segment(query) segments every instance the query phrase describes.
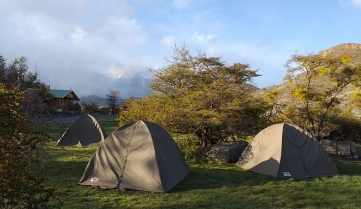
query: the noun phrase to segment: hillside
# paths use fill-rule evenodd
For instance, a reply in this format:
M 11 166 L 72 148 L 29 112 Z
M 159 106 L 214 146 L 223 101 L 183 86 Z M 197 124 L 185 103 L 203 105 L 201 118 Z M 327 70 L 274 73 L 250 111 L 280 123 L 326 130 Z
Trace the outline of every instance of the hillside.
M 330 56 L 335 56 L 343 54 L 350 54 L 352 57 L 352 62 L 355 64 L 360 64 L 361 62 L 361 44 L 353 43 L 343 43 L 345 44 L 340 44 L 338 45 L 322 51 L 320 53 L 321 55 Z
M 320 56 L 332 56 L 330 57 L 337 56 L 343 54 L 347 54 L 351 55 L 351 64 L 356 65 L 361 65 L 361 44 L 353 43 L 343 43 L 330 48 L 319 52 Z M 281 103 L 282 102 L 287 101 L 289 102 L 290 98 L 287 97 L 287 93 L 289 89 L 293 87 L 296 84 L 292 83 L 290 84 L 286 82 L 279 85 L 272 86 L 258 90 L 258 94 L 264 94 L 271 91 L 278 90 Z M 353 92 L 358 88 L 352 85 L 348 85 L 338 97 L 341 101 L 340 106 L 342 108 L 348 108 L 351 106 L 347 103 L 351 98 L 353 96 Z M 324 89 L 334 84 L 329 81 L 328 79 L 324 78 L 319 78 L 314 84 L 317 88 Z M 353 110 L 357 115 L 361 115 L 361 112 L 358 110 Z M 302 74 L 297 76 L 302 79 Z

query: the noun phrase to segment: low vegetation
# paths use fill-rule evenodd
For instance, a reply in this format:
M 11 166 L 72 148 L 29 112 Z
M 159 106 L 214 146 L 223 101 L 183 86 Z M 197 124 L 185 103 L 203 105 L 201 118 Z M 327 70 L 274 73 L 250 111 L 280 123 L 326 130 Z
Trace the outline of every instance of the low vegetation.
M 46 188 L 43 184 L 47 177 L 48 173 L 53 166 L 45 167 L 44 164 L 46 153 L 44 149 L 49 138 L 41 133 L 33 131 L 30 127 L 30 122 L 20 109 L 19 101 L 23 98 L 23 94 L 19 92 L 6 89 L 0 82 L 0 172 L 0 208 L 38 208 L 44 206 L 54 194 L 54 188 Z

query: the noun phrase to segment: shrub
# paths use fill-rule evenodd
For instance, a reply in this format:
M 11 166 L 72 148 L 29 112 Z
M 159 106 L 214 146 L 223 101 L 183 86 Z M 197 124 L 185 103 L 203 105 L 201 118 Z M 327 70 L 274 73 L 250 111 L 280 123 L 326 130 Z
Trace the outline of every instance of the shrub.
M 6 89 L 0 82 L 0 172 L 0 208 L 47 208 L 46 204 L 50 197 L 54 195 L 55 189 L 51 188 L 45 188 L 42 184 L 47 176 L 49 169 L 44 166 L 45 152 L 43 148 L 48 140 L 46 136 L 33 132 L 30 127 L 30 123 L 24 114 L 20 113 L 20 102 L 23 97 L 23 93 Z
M 177 134 L 179 135 L 174 135 L 173 139 L 174 138 L 176 142 L 184 156 L 186 161 L 191 162 L 197 162 L 198 160 L 198 156 L 201 148 L 200 146 L 199 139 L 195 136 L 192 134 Z
M 346 139 L 354 141 L 357 139 L 361 139 L 361 120 L 354 115 L 351 111 L 347 110 L 336 114 L 331 114 L 328 120 L 329 121 L 326 125 L 329 127 L 338 131 L 344 139 Z

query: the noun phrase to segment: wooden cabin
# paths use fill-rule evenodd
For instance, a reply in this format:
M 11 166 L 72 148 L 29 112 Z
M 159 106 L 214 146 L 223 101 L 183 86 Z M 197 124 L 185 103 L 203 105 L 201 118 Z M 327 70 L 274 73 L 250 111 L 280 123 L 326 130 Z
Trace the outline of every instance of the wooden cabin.
M 71 90 L 56 90 L 52 89 L 54 90 L 49 90 L 49 94 L 50 93 L 55 97 L 56 103 L 56 110 L 59 112 L 81 112 L 81 107 L 78 103 L 80 100 L 76 94 Z

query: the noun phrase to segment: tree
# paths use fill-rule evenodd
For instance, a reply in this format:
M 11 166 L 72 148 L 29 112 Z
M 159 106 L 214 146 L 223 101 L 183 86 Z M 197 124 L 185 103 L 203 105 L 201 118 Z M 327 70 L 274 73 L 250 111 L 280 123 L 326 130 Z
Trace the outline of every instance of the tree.
M 177 106 L 173 104 L 173 100 L 170 96 L 165 94 L 161 95 L 152 94 L 148 96 L 140 99 L 134 99 L 128 98 L 120 107 L 119 114 L 117 119 L 120 123 L 120 125 L 137 120 L 144 120 L 148 121 L 153 122 L 165 128 L 171 132 L 175 132 L 179 131 L 174 124 L 177 123 L 178 115 L 181 112 L 176 110 Z
M 23 57 L 19 58 L 15 58 L 10 64 L 6 64 L 6 60 L 0 55 L 0 82 L 4 84 L 8 89 L 12 89 L 16 90 L 23 91 L 30 89 L 36 89 L 47 88 L 47 85 L 39 80 L 39 73 L 37 72 L 34 73 L 28 72 L 28 69 L 27 58 Z
M 7 87 L 5 88 L 25 93 L 23 98 L 20 102 L 21 111 L 30 119 L 33 121 L 39 121 L 40 123 L 44 115 L 48 115 L 53 112 L 54 108 L 53 107 L 55 101 L 52 95 L 48 91 L 48 85 L 40 81 L 38 72 L 32 73 L 28 71 L 27 60 L 24 56 L 18 59 L 16 58 L 8 65 L 6 64 L 6 60 L 0 55 L 0 83 L 2 83 Z
M 82 105 L 84 107 L 84 111 L 87 113 L 95 113 L 99 111 L 98 108 L 97 102 L 96 104 L 94 101 L 89 101 L 87 102 L 83 102 Z
M 325 127 L 327 127 L 337 131 L 341 136 L 343 139 L 355 141 L 361 139 L 361 121 L 352 111 L 348 109 L 344 110 L 339 109 L 338 111 L 334 111 L 329 114 L 327 118 L 329 118 L 325 122 Z
M 112 114 L 114 115 L 116 112 L 116 110 L 118 107 L 117 101 L 120 99 L 120 92 L 117 90 L 110 90 L 108 94 L 106 95 L 107 99 L 107 102 L 109 109 L 110 107 L 111 113 Z
M 346 87 L 350 85 L 360 85 L 361 66 L 358 64 L 353 64 L 351 56 L 347 54 L 343 54 L 335 56 L 330 56 L 322 54 L 306 54 L 304 55 L 296 53 L 286 62 L 287 73 L 285 77 L 289 84 L 288 90 L 283 97 L 283 101 L 275 99 L 280 92 L 273 92 L 268 94 L 276 108 L 278 113 L 286 120 L 293 124 L 297 125 L 311 133 L 315 138 L 320 139 L 320 132 L 324 127 L 325 122 L 329 113 L 337 110 L 337 105 L 340 101 L 339 96 Z
M 249 84 L 253 77 L 259 76 L 256 70 L 251 70 L 247 64 L 235 63 L 231 65 L 226 65 L 224 61 L 219 57 L 207 57 L 204 53 L 198 52 L 198 56 L 192 56 L 186 47 L 182 45 L 181 49 L 175 46 L 173 60 L 167 60 L 169 66 L 159 69 L 150 69 L 153 73 L 155 78 L 153 83 L 149 87 L 154 90 L 154 94 L 139 100 L 131 100 L 124 103 L 120 110 L 120 114 L 118 118 L 121 124 L 134 120 L 140 119 L 152 121 L 165 127 L 168 131 L 185 133 L 196 135 L 203 146 L 227 140 L 231 138 L 235 140 L 243 136 L 249 135 L 258 131 L 261 126 L 267 124 L 260 121 L 266 121 L 265 113 L 268 107 L 266 103 L 252 94 L 256 88 Z
M 5 74 L 5 84 L 8 88 L 20 90 L 25 90 L 26 86 L 26 78 L 28 78 L 27 73 L 28 68 L 27 64 L 27 60 L 24 56 L 20 58 L 15 58 L 7 68 L 6 67 Z
M 46 204 L 54 194 L 55 189 L 51 188 L 45 188 L 42 183 L 46 180 L 49 169 L 45 167 L 44 160 L 48 157 L 43 149 L 48 138 L 41 134 L 34 132 L 28 119 L 21 111 L 20 103 L 25 93 L 6 88 L 0 82 L 0 172 L 0 208 L 39 208 L 46 207 Z
M 45 84 L 38 81 L 38 74 L 27 73 L 27 60 L 23 57 L 14 60 L 11 64 L 7 65 L 4 58 L 0 55 L 0 156 L 0 208 L 39 208 L 46 207 L 46 204 L 54 194 L 55 189 L 51 188 L 45 188 L 43 184 L 50 169 L 45 167 L 45 160 L 49 157 L 45 152 L 44 147 L 49 140 L 48 137 L 35 131 L 36 127 L 40 127 L 33 123 L 36 121 L 34 116 L 48 111 L 50 98 Z
M 6 79 L 6 59 L 2 57 L 4 56 L 0 55 L 0 83 L 4 83 L 5 85 Z
M 98 109 L 101 114 L 109 114 L 111 112 L 109 107 L 103 106 L 102 107 Z

